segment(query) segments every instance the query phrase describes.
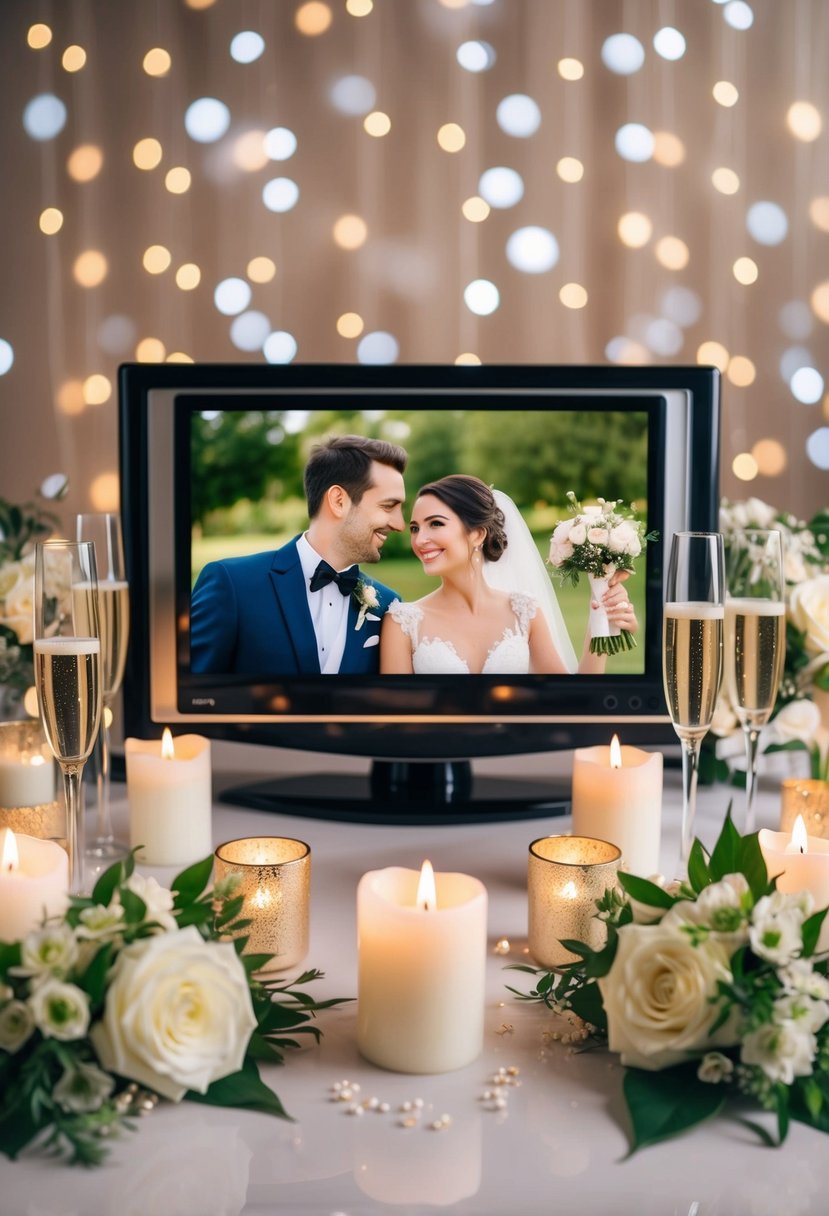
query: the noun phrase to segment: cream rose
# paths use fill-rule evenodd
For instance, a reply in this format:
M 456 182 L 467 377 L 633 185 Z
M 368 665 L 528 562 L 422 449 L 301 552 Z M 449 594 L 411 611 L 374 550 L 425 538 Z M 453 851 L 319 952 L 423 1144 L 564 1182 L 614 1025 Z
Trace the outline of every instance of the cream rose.
M 709 998 L 716 994 L 717 981 L 731 979 L 726 947 L 711 939 L 695 947 L 679 928 L 630 924 L 620 927 L 617 954 L 609 974 L 598 981 L 608 1019 L 609 1048 L 621 1054 L 622 1064 L 654 1071 L 669 1067 L 707 1050 L 737 1043 L 734 1026 L 726 1024 L 713 1035 L 709 1033 L 719 1011 Z
M 20 575 L 5 597 L 5 612 L 6 624 L 14 630 L 21 645 L 29 645 L 33 640 L 33 624 L 34 582 L 32 577 L 24 573 L 21 568 Z
M 121 951 L 112 972 L 102 1021 L 95 1024 L 89 1034 L 103 1067 L 146 1086 L 174 1101 L 180 1101 L 188 1090 L 204 1093 L 212 1082 L 240 1070 L 250 1037 L 257 1024 L 244 969 L 231 943 L 204 942 L 193 925 L 183 929 L 137 941 Z
M 789 602 L 789 610 L 791 618 L 796 627 L 806 634 L 806 649 L 812 656 L 829 656 L 829 574 L 825 574 L 801 583 L 792 589 Z

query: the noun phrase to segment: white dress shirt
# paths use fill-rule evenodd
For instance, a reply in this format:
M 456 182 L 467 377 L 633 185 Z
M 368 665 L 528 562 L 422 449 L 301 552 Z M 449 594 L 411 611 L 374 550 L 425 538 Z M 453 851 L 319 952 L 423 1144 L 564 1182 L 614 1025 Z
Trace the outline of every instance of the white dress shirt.
M 351 597 L 343 595 L 334 581 L 315 592 L 310 592 L 310 581 L 322 557 L 314 550 L 304 533 L 297 542 L 297 552 L 301 563 L 307 599 L 316 637 L 320 670 L 321 674 L 338 674 L 346 643 L 348 614 Z

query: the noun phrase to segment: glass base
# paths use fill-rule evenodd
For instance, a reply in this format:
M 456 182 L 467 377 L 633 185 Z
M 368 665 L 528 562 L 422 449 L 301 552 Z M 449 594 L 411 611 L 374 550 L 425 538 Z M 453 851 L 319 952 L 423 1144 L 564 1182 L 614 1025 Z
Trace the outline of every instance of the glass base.
M 123 859 L 129 854 L 129 847 L 112 837 L 98 837 L 87 841 L 84 855 L 87 860 L 113 863 Z

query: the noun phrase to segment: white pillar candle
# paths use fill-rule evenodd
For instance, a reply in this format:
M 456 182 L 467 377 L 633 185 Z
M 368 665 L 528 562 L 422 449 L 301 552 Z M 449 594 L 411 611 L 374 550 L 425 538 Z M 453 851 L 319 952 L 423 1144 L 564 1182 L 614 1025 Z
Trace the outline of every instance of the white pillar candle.
M 662 788 L 662 753 L 648 753 L 630 746 L 619 747 L 616 735 L 610 746 L 597 746 L 575 750 L 572 789 L 572 829 L 574 835 L 609 841 L 620 849 L 621 855 L 620 870 L 646 877 L 656 874 L 659 870 Z
M 758 834 L 758 840 L 770 879 L 778 877 L 777 889 L 785 893 L 796 893 L 806 890 L 810 891 L 814 899 L 816 911 L 829 906 L 829 841 L 807 835 L 802 818 L 798 817 L 791 833 L 762 829 Z
M 210 741 L 198 735 L 179 735 L 174 742 L 166 728 L 163 740 L 148 741 L 129 738 L 125 740 L 125 750 L 131 847 L 141 847 L 136 860 L 149 865 L 187 865 L 205 857 L 212 852 L 212 809 Z M 168 754 L 172 744 L 173 754 Z
M 359 882 L 357 898 L 358 946 L 358 986 L 357 1039 L 360 1052 L 375 1065 L 403 1073 L 441 1073 L 461 1068 L 476 1059 L 483 1046 L 487 928 L 487 893 L 481 881 L 458 872 L 434 874 L 436 896 L 417 898 L 421 874 L 414 870 L 393 867 L 365 874 Z
M 14 833 L 5 827 L 0 832 L 0 940 L 7 942 L 17 941 L 41 924 L 44 916 L 61 916 L 68 905 L 68 891 L 69 881 L 67 852 L 54 842 Z
M 6 757 L 0 757 L 0 806 L 11 808 L 43 805 L 54 800 L 55 792 L 54 766 L 52 760 L 40 755 L 34 755 L 24 759 L 10 759 Z

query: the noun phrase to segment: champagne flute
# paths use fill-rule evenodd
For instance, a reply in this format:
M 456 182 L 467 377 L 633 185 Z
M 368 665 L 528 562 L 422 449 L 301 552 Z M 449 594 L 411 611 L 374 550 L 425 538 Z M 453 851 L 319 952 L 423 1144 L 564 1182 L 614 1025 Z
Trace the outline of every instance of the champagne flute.
M 127 855 L 128 847 L 116 840 L 113 833 L 110 804 L 110 779 L 111 761 L 110 728 L 113 702 L 123 680 L 129 632 L 129 596 L 125 570 L 122 535 L 119 516 L 114 513 L 90 513 L 77 515 L 77 541 L 89 541 L 94 544 L 98 576 L 98 594 L 101 649 L 101 674 L 103 709 L 102 724 L 96 749 L 97 769 L 97 835 L 86 847 L 87 858 L 111 863 Z
M 692 846 L 700 744 L 711 723 L 722 678 L 723 662 L 724 594 L 725 590 L 723 540 L 721 534 L 684 532 L 673 536 L 667 574 L 663 627 L 663 683 L 670 717 L 682 747 L 683 793 L 681 835 L 681 862 L 686 863 Z
M 35 674 L 39 712 L 49 746 L 61 767 L 64 783 L 71 894 L 83 892 L 84 829 L 81 800 L 81 774 L 99 731 L 101 715 L 100 645 L 94 544 L 56 540 L 36 544 L 35 564 L 34 646 Z
M 745 735 L 747 767 L 746 771 L 745 834 L 754 832 L 754 797 L 756 786 L 758 740 L 762 726 L 767 722 L 774 707 L 784 665 L 786 636 L 781 534 L 774 530 L 750 529 L 738 534 L 729 550 L 727 565 L 728 594 L 725 617 L 726 656 L 725 661 L 726 681 L 731 702 Z

